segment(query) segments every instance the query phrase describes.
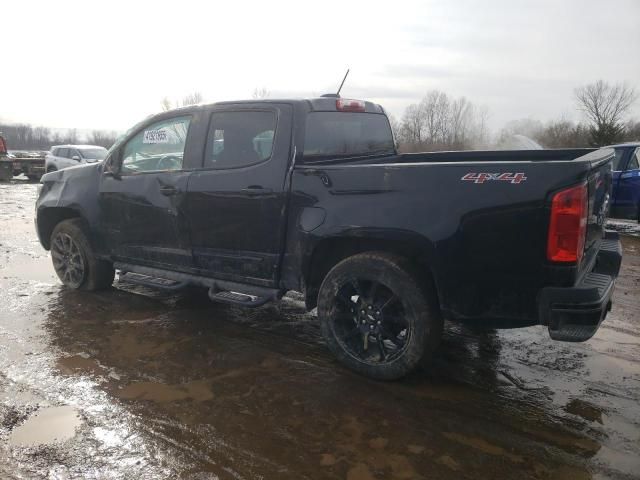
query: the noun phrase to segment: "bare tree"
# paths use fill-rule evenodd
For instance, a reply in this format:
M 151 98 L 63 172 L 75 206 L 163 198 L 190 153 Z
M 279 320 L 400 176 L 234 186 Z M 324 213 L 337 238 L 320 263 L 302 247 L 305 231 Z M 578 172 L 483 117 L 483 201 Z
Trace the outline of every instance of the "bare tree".
M 419 104 L 411 104 L 406 108 L 402 118 L 400 130 L 399 140 L 403 143 L 410 145 L 418 145 L 422 144 L 422 137 L 425 126 L 425 119 L 422 113 L 422 110 Z
M 483 105 L 474 111 L 473 131 L 474 131 L 472 138 L 472 148 L 477 149 L 485 149 L 489 147 L 490 139 L 490 132 L 488 124 L 490 115 L 487 105 Z
M 625 134 L 623 140 L 626 141 L 640 141 L 640 121 L 636 120 L 632 120 L 626 123 L 625 130 Z
M 169 99 L 168 97 L 164 97 L 161 101 L 161 105 L 162 111 L 167 111 L 172 109 L 173 107 L 172 103 Z
M 593 145 L 600 146 L 613 143 L 623 136 L 625 128 L 623 121 L 637 97 L 635 90 L 624 83 L 612 85 L 599 79 L 597 82 L 575 89 L 575 95 L 579 109 L 583 111 L 589 122 Z
M 588 147 L 590 143 L 590 136 L 589 129 L 585 124 L 581 123 L 575 124 L 567 119 L 561 119 L 547 123 L 541 130 L 537 131 L 534 137 L 536 141 L 546 148 L 567 148 Z
M 117 132 L 113 131 L 93 130 L 88 136 L 87 140 L 90 144 L 97 145 L 107 148 L 110 148 L 115 142 L 118 136 Z
M 174 108 L 182 107 L 199 104 L 203 102 L 203 96 L 201 92 L 195 91 L 183 97 L 181 101 L 175 100 L 177 101 L 173 102 L 166 96 L 162 98 L 160 102 L 162 111 L 168 111 Z
M 73 145 L 79 143 L 77 129 L 73 128 L 74 129 L 68 129 L 62 138 L 63 138 L 63 142 L 61 143 L 69 144 Z
M 486 124 L 488 114 L 486 108 L 476 109 L 472 102 L 463 97 L 456 99 L 451 97 L 444 92 L 436 90 L 428 92 L 419 103 L 409 105 L 405 110 L 399 127 L 397 137 L 401 151 L 430 151 L 460 149 L 467 149 L 478 144 L 486 144 L 488 135 Z
M 265 88 L 267 87 L 259 87 L 261 88 L 256 87 L 253 92 L 252 94 L 252 98 L 255 99 L 262 99 L 267 98 L 270 96 L 270 92 Z
M 181 104 L 183 106 L 195 105 L 203 102 L 203 95 L 199 92 L 195 92 L 191 93 L 183 97 Z

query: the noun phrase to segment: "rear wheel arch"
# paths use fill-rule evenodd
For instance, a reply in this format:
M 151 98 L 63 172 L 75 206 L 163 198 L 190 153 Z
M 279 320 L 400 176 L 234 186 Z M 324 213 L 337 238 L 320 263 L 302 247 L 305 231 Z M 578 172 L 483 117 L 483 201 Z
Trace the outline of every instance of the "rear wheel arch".
M 413 275 L 418 275 L 423 285 L 434 294 L 439 306 L 439 298 L 437 276 L 434 271 L 431 259 L 432 245 L 427 239 L 412 236 L 400 240 L 384 238 L 347 236 L 326 238 L 316 245 L 313 250 L 304 273 L 305 302 L 308 309 L 316 308 L 320 286 L 331 269 L 345 259 L 362 253 L 375 252 L 390 254 L 407 260 L 412 264 Z

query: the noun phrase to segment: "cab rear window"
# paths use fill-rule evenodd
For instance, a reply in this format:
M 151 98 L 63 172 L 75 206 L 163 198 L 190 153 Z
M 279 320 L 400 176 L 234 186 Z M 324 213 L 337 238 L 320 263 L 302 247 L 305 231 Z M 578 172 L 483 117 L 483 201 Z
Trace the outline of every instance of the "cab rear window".
M 368 113 L 326 112 L 313 112 L 308 115 L 306 127 L 304 157 L 306 163 L 325 160 L 376 155 L 387 155 L 395 153 L 392 132 L 388 121 L 385 115 Z

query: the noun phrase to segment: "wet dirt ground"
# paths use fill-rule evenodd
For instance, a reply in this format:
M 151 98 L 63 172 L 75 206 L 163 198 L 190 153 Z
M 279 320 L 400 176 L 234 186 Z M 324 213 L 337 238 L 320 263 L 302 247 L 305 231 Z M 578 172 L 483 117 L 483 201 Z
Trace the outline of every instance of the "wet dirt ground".
M 457 325 L 447 325 L 443 343 L 430 371 L 420 371 L 401 382 L 379 383 L 354 375 L 337 364 L 324 346 L 314 314 L 305 313 L 299 297 L 291 294 L 277 304 L 249 311 L 211 303 L 199 295 L 169 295 L 116 283 L 112 290 L 99 293 L 66 291 L 54 276 L 47 253 L 38 244 L 33 227 L 33 206 L 37 185 L 16 180 L 11 184 L 0 184 L 0 478 L 101 479 L 193 478 L 198 479 L 430 479 L 447 478 L 563 479 L 640 478 L 640 230 L 631 222 L 616 222 L 615 227 L 625 231 L 623 269 L 616 288 L 613 310 L 595 337 L 584 344 L 551 342 L 543 326 L 516 330 L 476 331 Z

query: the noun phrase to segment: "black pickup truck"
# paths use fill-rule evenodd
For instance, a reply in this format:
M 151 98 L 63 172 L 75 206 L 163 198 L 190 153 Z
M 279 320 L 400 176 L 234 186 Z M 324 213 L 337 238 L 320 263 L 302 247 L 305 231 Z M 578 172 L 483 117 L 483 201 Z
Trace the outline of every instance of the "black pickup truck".
M 111 286 L 117 269 L 122 280 L 173 290 L 195 285 L 208 288 L 211 300 L 256 307 L 292 291 L 303 292 L 308 310 L 316 308 L 326 342 L 338 359 L 355 371 L 384 380 L 403 376 L 437 348 L 444 319 L 472 321 L 507 327 L 545 325 L 554 340 L 585 341 L 595 333 L 611 306 L 611 297 L 621 261 L 621 246 L 616 234 L 604 231 L 612 179 L 612 150 L 479 151 L 397 154 L 389 121 L 380 105 L 330 96 L 310 100 L 266 100 L 218 103 L 163 112 L 133 127 L 110 151 L 104 163 L 84 165 L 44 175 L 37 203 L 36 229 L 44 249 L 50 249 L 55 270 L 67 288 L 92 290 Z

